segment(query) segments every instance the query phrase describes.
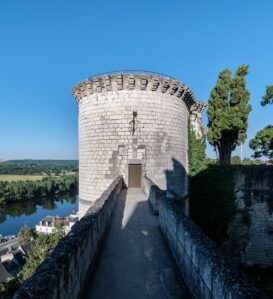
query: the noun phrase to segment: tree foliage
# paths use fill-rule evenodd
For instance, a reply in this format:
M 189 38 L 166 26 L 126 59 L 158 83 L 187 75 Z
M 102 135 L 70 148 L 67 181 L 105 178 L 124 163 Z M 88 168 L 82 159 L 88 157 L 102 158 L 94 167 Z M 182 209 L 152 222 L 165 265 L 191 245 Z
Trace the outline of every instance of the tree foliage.
M 16 277 L 10 279 L 5 283 L 0 285 L 0 299 L 4 298 L 9 299 L 13 298 L 15 293 L 25 281 L 33 275 L 37 268 L 45 259 L 51 252 L 57 244 L 62 237 L 64 237 L 64 232 L 62 228 L 58 227 L 54 233 L 48 235 L 40 234 L 36 234 L 33 242 L 26 258 L 26 261 L 22 269 Z
M 57 175 L 61 173 L 74 172 L 78 171 L 78 160 L 12 160 L 10 161 L 0 162 L 0 174 L 6 174 L 29 175 L 52 174 Z
M 31 277 L 37 268 L 44 260 L 57 244 L 59 241 L 64 235 L 64 234 L 63 230 L 57 229 L 55 233 L 48 235 L 43 234 L 39 234 L 31 248 L 28 254 L 26 262 L 22 270 L 19 275 L 19 281 L 22 283 L 30 277 Z
M 18 239 L 21 246 L 22 245 L 31 241 L 35 238 L 35 230 L 27 226 L 24 226 L 20 231 L 18 235 Z
M 203 139 L 198 139 L 194 131 L 190 128 L 189 133 L 189 166 L 190 176 L 193 176 L 197 174 L 206 168 L 206 155 L 205 150 L 206 148 L 205 137 L 201 138 Z
M 252 139 L 250 140 L 249 145 L 252 150 L 254 150 L 254 154 L 252 156 L 255 158 L 260 158 L 263 156 L 268 158 L 272 160 L 273 158 L 273 125 L 268 125 L 263 129 L 257 132 L 256 136 Z M 271 85 L 266 87 L 266 93 L 262 98 L 261 105 L 264 106 L 268 104 L 273 104 L 273 85 Z
M 12 299 L 15 293 L 18 289 L 20 287 L 20 283 L 17 277 L 15 278 L 9 278 L 7 281 L 7 282 L 0 284 L 0 299 Z
M 263 156 L 270 158 L 268 159 L 273 159 L 273 125 L 268 125 L 263 129 L 257 132 L 256 136 L 252 139 L 251 139 L 249 144 L 250 148 L 255 151 L 254 152 L 253 157 L 255 158 L 259 158 Z
M 208 119 L 208 125 L 209 129 L 207 134 L 209 143 L 214 146 L 215 149 L 219 155 L 220 164 L 230 164 L 230 160 L 232 151 L 235 150 L 236 146 L 245 141 L 248 124 L 248 116 L 252 106 L 248 104 L 250 94 L 246 87 L 246 82 L 245 77 L 248 73 L 248 65 L 243 65 L 238 67 L 235 75 L 232 79 L 231 73 L 228 69 L 224 69 L 219 75 L 216 85 L 211 92 L 208 104 L 208 109 L 207 113 Z
M 273 104 L 273 85 L 270 85 L 266 87 L 266 93 L 262 98 L 261 105 L 264 106 L 268 104 Z
M 1 299 L 4 298 L 5 288 L 4 284 L 2 283 L 0 283 L 0 297 Z
M 6 204 L 21 201 L 33 199 L 43 198 L 56 195 L 62 195 L 76 190 L 78 185 L 78 179 L 77 175 L 64 175 L 57 177 L 46 177 L 39 181 L 14 181 L 10 182 L 4 181 L 0 181 L 0 204 Z

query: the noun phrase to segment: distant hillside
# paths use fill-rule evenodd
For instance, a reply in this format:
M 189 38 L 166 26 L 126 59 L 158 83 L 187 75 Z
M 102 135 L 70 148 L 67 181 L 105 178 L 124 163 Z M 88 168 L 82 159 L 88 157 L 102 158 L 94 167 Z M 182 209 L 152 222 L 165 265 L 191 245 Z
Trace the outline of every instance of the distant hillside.
M 65 173 L 76 172 L 78 171 L 78 160 L 33 160 L 29 159 L 27 160 L 11 160 L 0 163 L 0 175 L 6 175 L 10 174 L 15 175 L 45 175 L 43 174 L 52 175 L 57 175 L 61 173 Z
M 49 164 L 60 165 L 73 164 L 77 164 L 78 162 L 78 160 L 65 160 L 45 159 L 47 160 L 41 159 L 24 159 L 20 160 L 9 160 L 3 161 L 5 160 L 0 160 L 2 162 L 10 163 L 21 164 Z

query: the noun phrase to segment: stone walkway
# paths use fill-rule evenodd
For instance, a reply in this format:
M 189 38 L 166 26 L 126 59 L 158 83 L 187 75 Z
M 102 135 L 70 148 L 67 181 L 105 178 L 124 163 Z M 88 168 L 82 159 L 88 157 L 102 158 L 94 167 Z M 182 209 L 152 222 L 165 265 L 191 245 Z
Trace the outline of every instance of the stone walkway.
M 96 299 L 140 299 L 151 298 L 164 299 L 162 298 L 174 299 L 178 298 L 185 299 L 189 297 L 174 261 L 160 230 L 157 217 L 152 214 L 147 198 L 144 194 L 141 189 L 129 189 L 122 190 L 113 214 L 110 227 L 93 275 L 87 288 L 83 298 Z

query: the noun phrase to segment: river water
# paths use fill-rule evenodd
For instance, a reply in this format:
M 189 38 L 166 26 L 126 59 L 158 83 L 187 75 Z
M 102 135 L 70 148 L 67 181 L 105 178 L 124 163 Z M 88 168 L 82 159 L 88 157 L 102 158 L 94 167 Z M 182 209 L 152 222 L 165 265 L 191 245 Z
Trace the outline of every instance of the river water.
M 18 203 L 10 204 L 4 207 L 0 207 L 0 234 L 5 236 L 10 235 L 17 235 L 22 227 L 26 225 L 30 227 L 35 227 L 43 217 L 50 215 L 51 216 L 55 216 L 57 215 L 61 217 L 68 216 L 72 212 L 78 209 L 78 196 L 77 195 L 73 196 L 57 198 L 52 198 L 36 200 L 30 200 Z

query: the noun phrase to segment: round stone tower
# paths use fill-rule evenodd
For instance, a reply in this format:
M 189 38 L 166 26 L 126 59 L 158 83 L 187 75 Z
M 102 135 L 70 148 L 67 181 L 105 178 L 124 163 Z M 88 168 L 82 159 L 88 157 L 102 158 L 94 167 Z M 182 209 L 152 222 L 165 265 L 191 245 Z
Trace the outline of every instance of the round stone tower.
M 155 73 L 147 72 L 124 71 L 95 75 L 73 87 L 73 94 L 79 105 L 79 213 L 82 217 L 92 204 L 108 187 L 117 176 L 122 175 L 128 188 L 141 187 L 142 179 L 145 175 L 162 189 L 167 189 L 180 197 L 185 197 L 188 193 L 188 125 L 190 120 L 193 124 L 193 128 L 198 131 L 201 123 L 201 113 L 205 105 L 195 100 L 191 90 L 187 86 L 171 77 Z

